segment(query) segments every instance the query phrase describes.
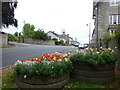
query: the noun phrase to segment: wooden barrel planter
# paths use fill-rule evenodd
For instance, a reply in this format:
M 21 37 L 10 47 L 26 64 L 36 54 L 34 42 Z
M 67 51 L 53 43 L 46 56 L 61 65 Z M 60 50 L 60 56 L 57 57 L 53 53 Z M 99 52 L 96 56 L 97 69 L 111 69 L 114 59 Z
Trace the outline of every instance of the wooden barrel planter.
M 104 66 L 94 66 L 94 67 L 90 65 L 85 64 L 73 63 L 73 67 L 71 75 L 72 75 L 72 77 L 78 80 L 88 82 L 88 83 L 101 84 L 107 83 L 113 80 L 114 80 L 115 72 L 115 63 L 106 65 Z
M 70 73 L 65 74 L 60 76 L 54 77 L 50 76 L 52 77 L 38 77 L 26 78 L 25 80 L 25 78 L 21 76 L 17 76 L 17 77 L 16 81 L 19 88 L 60 88 L 69 82 L 70 77 Z

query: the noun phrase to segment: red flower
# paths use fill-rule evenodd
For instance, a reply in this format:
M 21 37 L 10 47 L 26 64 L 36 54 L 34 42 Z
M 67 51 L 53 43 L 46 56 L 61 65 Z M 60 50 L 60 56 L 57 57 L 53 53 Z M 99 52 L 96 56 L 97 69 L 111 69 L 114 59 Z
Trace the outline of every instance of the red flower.
M 63 59 L 63 56 L 59 56 L 59 59 Z
M 38 70 L 36 70 L 36 73 L 38 73 Z
M 56 63 L 58 63 L 58 61 L 53 62 Z
M 39 58 L 38 57 L 38 61 L 41 61 L 43 59 Z
M 36 62 L 36 60 L 33 61 Z
M 32 61 L 32 59 L 28 59 L 28 61 Z

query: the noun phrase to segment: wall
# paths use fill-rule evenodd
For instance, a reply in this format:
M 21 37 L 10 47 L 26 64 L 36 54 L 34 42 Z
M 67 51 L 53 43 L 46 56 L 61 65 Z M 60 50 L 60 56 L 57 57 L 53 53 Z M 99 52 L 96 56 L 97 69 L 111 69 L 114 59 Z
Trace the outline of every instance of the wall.
M 24 43 L 33 44 L 46 45 L 55 45 L 55 42 L 52 40 L 45 41 L 41 40 L 37 40 L 36 38 L 36 40 L 29 38 L 20 38 L 20 43 Z
M 0 32 L 0 47 L 3 47 L 7 45 L 8 43 L 8 35 L 6 33 Z

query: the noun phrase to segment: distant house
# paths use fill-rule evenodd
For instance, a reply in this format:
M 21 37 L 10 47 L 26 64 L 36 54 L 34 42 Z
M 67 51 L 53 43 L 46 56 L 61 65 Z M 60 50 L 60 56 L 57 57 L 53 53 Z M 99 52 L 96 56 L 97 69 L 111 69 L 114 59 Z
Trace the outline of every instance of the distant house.
M 72 37 L 69 37 L 69 44 L 72 45 L 74 44 L 74 41 Z
M 0 32 L 0 47 L 4 47 L 4 46 L 8 45 L 8 34 L 4 32 Z
M 52 39 L 55 39 L 56 38 L 59 42 L 60 38 L 59 40 L 59 35 L 57 34 L 53 31 L 49 31 L 48 33 L 47 31 L 47 35 Z
M 65 34 L 65 32 L 64 32 L 61 34 L 57 34 L 53 31 L 49 31 L 47 34 L 50 38 L 51 36 L 51 39 L 55 38 L 59 41 L 63 41 L 66 45 L 70 45 L 74 44 L 74 42 L 73 38 L 68 35 L 70 34 Z

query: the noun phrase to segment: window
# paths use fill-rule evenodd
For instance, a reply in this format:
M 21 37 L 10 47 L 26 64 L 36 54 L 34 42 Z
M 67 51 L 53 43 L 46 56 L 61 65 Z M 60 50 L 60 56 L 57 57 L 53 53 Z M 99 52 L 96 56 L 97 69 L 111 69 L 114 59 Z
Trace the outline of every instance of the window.
M 109 18 L 109 24 L 120 24 L 120 15 L 110 15 Z
M 115 15 L 113 15 L 113 24 L 117 24 L 117 16 Z
M 120 25 L 120 15 L 118 15 L 118 22 Z
M 110 6 L 118 6 L 119 4 L 119 0 L 111 0 L 110 2 Z

